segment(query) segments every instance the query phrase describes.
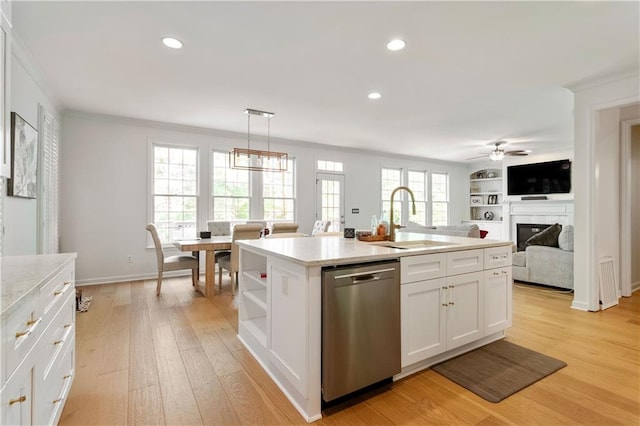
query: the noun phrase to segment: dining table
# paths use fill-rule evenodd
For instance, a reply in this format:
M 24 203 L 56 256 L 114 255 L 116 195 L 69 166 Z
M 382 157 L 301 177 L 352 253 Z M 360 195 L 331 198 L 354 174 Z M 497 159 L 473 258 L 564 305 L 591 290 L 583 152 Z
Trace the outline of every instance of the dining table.
M 205 250 L 205 281 L 203 286 L 201 281 L 197 279 L 196 290 L 208 298 L 212 298 L 216 295 L 214 294 L 215 286 L 215 251 L 220 250 L 231 250 L 232 244 L 232 235 L 224 236 L 213 236 L 209 238 L 199 238 L 183 240 L 175 240 L 173 245 L 182 251 L 191 251 L 198 261 L 200 259 L 199 252 Z

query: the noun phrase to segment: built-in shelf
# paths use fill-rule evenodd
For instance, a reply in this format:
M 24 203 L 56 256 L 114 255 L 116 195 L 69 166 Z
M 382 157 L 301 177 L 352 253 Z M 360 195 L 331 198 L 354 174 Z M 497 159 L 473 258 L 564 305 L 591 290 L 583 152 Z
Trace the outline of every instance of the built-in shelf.
M 504 202 L 502 169 L 484 169 L 475 171 L 469 175 L 469 199 L 470 203 L 469 218 L 468 222 L 478 224 L 481 229 L 489 232 L 492 238 L 499 239 L 502 237 L 502 227 L 504 212 L 503 200 Z
M 266 302 L 266 288 L 262 289 L 246 290 L 241 294 L 248 300 L 252 302 L 262 309 L 266 312 L 267 307 Z
M 266 347 L 267 343 L 266 332 L 266 315 L 263 317 L 259 317 L 241 321 L 241 325 L 250 332 L 253 337 L 263 346 Z
M 494 178 L 488 178 L 474 179 L 470 179 L 471 182 L 477 182 L 494 181 L 502 181 L 502 177 L 496 177 Z
M 267 279 L 265 275 L 264 279 L 261 275 L 261 272 L 257 270 L 250 270 L 248 271 L 244 271 L 243 274 L 244 277 L 251 282 L 259 285 L 266 288 L 267 284 Z

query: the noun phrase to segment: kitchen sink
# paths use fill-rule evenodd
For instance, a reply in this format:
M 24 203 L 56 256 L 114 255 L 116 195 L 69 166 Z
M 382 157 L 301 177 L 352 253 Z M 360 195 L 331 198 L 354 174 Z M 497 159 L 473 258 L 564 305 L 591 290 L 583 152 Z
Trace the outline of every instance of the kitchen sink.
M 446 242 L 430 240 L 421 240 L 417 241 L 394 241 L 396 242 L 387 241 L 376 243 L 372 243 L 375 245 L 385 247 L 400 249 L 418 249 L 431 248 L 439 246 L 441 247 L 455 245 L 454 243 L 450 243 Z

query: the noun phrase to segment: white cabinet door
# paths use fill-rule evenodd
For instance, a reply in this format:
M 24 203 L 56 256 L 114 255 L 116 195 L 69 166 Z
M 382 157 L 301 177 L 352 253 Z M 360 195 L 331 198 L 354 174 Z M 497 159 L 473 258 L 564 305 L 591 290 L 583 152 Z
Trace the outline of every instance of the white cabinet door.
M 273 262 L 269 264 L 270 285 L 270 330 L 268 344 L 271 356 L 271 361 L 304 398 L 308 395 L 307 376 L 309 328 L 307 305 L 307 281 L 304 267 L 284 262 Z
M 30 357 L 23 362 L 2 391 L 0 399 L 2 404 L 0 424 L 5 425 L 27 425 L 36 424 L 32 422 L 33 400 L 33 364 Z
M 512 322 L 512 305 L 511 301 L 512 297 L 512 271 L 510 267 L 506 267 L 484 271 L 483 295 L 484 301 L 484 333 L 487 335 L 503 330 L 511 326 Z
M 401 361 L 402 368 L 412 364 L 438 354 L 446 350 L 446 333 L 445 314 L 448 307 L 445 303 L 446 299 L 446 278 L 436 279 L 401 285 L 401 346 L 402 350 Z
M 484 333 L 484 327 L 482 307 L 483 294 L 482 289 L 483 272 L 476 272 L 448 277 L 447 278 L 447 337 L 447 350 L 466 344 L 483 337 Z

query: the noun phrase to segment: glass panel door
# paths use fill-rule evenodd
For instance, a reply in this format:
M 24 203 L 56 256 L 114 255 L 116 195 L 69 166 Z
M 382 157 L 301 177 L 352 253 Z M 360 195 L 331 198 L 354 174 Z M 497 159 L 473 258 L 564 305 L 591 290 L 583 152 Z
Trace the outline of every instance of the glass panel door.
M 327 220 L 331 221 L 328 231 L 342 231 L 344 224 L 344 175 L 324 173 L 317 173 L 316 186 L 316 220 Z

